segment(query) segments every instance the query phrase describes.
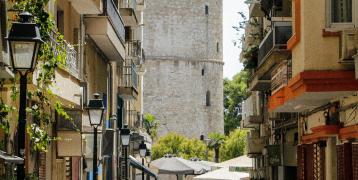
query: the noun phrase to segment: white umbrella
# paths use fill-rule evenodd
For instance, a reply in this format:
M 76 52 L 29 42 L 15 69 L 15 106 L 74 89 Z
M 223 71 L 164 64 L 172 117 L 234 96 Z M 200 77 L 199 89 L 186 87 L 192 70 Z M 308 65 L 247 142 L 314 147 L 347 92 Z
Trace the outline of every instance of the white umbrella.
M 249 177 L 249 173 L 241 172 L 235 172 L 229 171 L 229 168 L 223 168 L 213 171 L 194 177 L 195 180 L 241 180 L 248 179 Z
M 217 164 L 216 166 L 219 167 L 237 167 L 250 168 L 254 167 L 252 165 L 252 159 L 247 156 L 248 155 L 242 155 L 244 156 L 240 156 L 223 162 Z
M 208 167 L 192 161 L 186 160 L 182 158 L 178 157 L 173 157 L 167 156 L 153 161 L 151 164 L 152 165 L 158 169 L 158 173 L 161 174 L 178 174 L 193 175 L 202 174 L 206 172 Z

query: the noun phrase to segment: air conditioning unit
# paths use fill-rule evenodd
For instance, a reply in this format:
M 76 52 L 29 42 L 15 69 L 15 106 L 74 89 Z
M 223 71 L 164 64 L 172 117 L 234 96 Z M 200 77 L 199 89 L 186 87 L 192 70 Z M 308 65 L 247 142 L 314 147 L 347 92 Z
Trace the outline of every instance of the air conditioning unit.
M 353 63 L 353 57 L 356 53 L 357 55 L 358 43 L 358 30 L 343 30 L 340 39 L 340 61 L 343 63 Z

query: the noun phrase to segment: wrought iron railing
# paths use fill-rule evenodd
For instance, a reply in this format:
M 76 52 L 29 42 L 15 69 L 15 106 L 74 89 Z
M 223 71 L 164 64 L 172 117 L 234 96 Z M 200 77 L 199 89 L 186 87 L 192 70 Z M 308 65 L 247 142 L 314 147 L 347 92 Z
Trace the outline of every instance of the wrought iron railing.
M 291 36 L 292 32 L 292 27 L 291 22 L 274 22 L 273 21 L 271 30 L 270 30 L 262 41 L 259 47 L 258 58 L 258 65 L 261 65 L 274 50 L 285 50 L 287 46 L 287 42 Z
M 291 61 L 284 61 L 274 70 L 273 70 L 271 78 L 271 93 L 273 94 L 279 90 L 283 87 L 287 85 L 288 81 L 291 79 L 292 75 L 292 70 Z
M 123 68 L 123 77 L 120 86 L 125 87 L 134 87 L 132 88 L 137 89 L 138 83 L 138 75 L 136 71 L 136 66 L 132 60 L 126 60 L 125 64 Z
M 78 54 L 74 47 L 70 44 L 64 41 L 63 43 L 58 43 L 58 40 L 59 36 L 57 33 L 53 32 L 52 32 L 50 36 L 50 41 L 52 48 L 53 46 L 55 56 L 59 56 L 60 54 L 60 52 L 58 52 L 58 49 L 61 49 L 61 51 L 66 53 L 65 57 L 66 59 L 66 67 L 65 69 L 69 71 L 72 74 L 77 76 L 79 72 L 78 65 L 78 57 L 77 59 Z
M 116 33 L 119 38 L 120 36 L 121 41 L 124 42 L 125 40 L 125 29 L 123 21 L 118 11 L 118 9 L 117 7 L 112 0 L 104 0 L 104 1 L 106 5 L 106 11 L 105 11 L 109 18 L 113 27 L 114 27 Z

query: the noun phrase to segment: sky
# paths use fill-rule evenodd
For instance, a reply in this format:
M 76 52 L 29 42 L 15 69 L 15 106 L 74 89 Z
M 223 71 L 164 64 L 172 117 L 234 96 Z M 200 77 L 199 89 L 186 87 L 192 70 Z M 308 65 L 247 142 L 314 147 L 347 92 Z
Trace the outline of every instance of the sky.
M 248 5 L 244 3 L 244 0 L 223 0 L 223 55 L 224 63 L 225 61 L 224 68 L 224 77 L 230 79 L 243 68 L 243 67 L 239 60 L 239 56 L 241 51 L 238 47 L 234 46 L 233 41 L 234 40 L 242 35 L 237 35 L 237 31 L 231 27 L 234 26 L 238 26 L 240 19 L 238 12 L 244 12 L 247 17 L 248 11 Z M 239 33 L 243 34 L 243 30 Z

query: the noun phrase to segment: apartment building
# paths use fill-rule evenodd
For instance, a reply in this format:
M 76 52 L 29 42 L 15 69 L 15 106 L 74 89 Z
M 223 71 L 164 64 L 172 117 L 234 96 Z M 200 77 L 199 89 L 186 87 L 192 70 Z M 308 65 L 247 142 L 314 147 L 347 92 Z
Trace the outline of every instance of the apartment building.
M 355 10 L 356 1 L 340 0 L 320 0 L 312 1 L 300 0 L 264 1 L 250 1 L 250 23 L 246 27 L 246 36 L 243 47 L 242 60 L 251 74 L 249 82 L 251 94 L 247 100 L 243 103 L 244 111 L 243 127 L 250 128 L 248 153 L 255 159 L 255 170 L 251 173 L 254 178 L 279 179 L 289 179 L 295 176 L 299 179 L 357 179 L 357 127 L 358 121 L 356 115 L 358 83 L 356 73 L 357 36 Z M 250 47 L 257 47 L 251 52 Z M 257 41 L 252 41 L 254 36 Z
M 86 179 L 91 177 L 93 172 L 92 162 L 93 158 L 93 129 L 90 125 L 88 115 L 85 108 L 94 93 L 99 93 L 104 102 L 105 109 L 105 116 L 100 127 L 97 142 L 98 146 L 99 174 L 99 179 L 117 179 L 122 177 L 125 165 L 123 159 L 121 142 L 119 137 L 120 129 L 126 124 L 132 130 L 133 134 L 129 152 L 132 156 L 137 157 L 139 143 L 143 140 L 150 143 L 151 141 L 142 129 L 142 104 L 144 65 L 144 52 L 142 47 L 143 37 L 142 39 L 143 29 L 142 23 L 145 0 L 50 0 L 46 7 L 46 11 L 52 15 L 56 24 L 56 28 L 63 36 L 66 41 L 62 44 L 56 43 L 57 34 L 51 34 L 51 45 L 65 49 L 66 55 L 66 67 L 56 68 L 55 81 L 52 90 L 56 100 L 62 103 L 67 113 L 74 121 L 70 122 L 53 111 L 51 118 L 51 128 L 47 129 L 48 134 L 59 139 L 49 142 L 48 152 L 35 153 L 25 150 L 25 173 L 37 175 L 41 179 Z M 13 103 L 10 98 L 11 90 L 11 85 L 8 80 L 15 77 L 11 70 L 6 38 L 10 23 L 14 21 L 17 13 L 12 10 L 12 6 L 15 1 L 1 1 L 0 5 L 1 13 L 1 50 L 0 57 L 1 65 L 0 78 L 6 80 L 1 85 L 1 98 L 5 103 L 14 104 L 17 108 L 17 102 Z M 1 137 L 7 148 L 1 149 L 9 154 L 15 154 L 17 112 L 13 112 L 10 116 L 11 121 L 8 140 L 1 129 Z M 6 170 L 7 166 L 0 162 L 1 169 L 0 177 L 11 177 L 13 173 Z M 34 85 L 37 74 L 36 70 L 31 76 L 32 82 L 28 84 L 29 90 Z M 134 177 L 136 172 L 133 166 L 129 175 Z M 27 139 L 25 149 L 29 149 L 30 144 Z M 32 121 L 28 114 L 28 123 Z M 136 161 L 129 164 L 141 164 Z

